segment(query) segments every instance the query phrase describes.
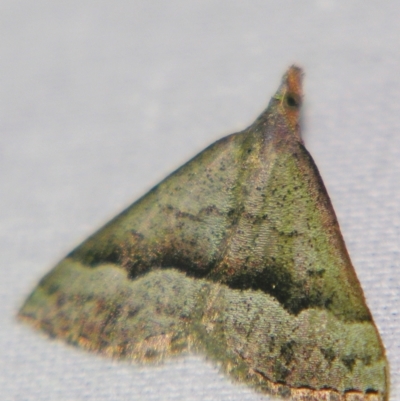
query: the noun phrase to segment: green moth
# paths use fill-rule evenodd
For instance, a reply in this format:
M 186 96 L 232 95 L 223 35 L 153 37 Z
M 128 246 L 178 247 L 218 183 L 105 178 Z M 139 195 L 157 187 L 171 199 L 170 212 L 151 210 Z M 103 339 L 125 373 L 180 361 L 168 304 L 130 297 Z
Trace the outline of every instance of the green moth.
M 388 366 L 383 346 L 344 243 L 332 205 L 319 173 L 300 136 L 299 115 L 302 99 L 301 70 L 293 65 L 283 77 L 281 85 L 266 109 L 252 125 L 243 131 L 217 141 L 176 171 L 80 245 L 44 277 L 20 310 L 19 317 L 52 336 L 87 349 L 115 357 L 141 362 L 160 361 L 167 357 L 189 352 L 202 353 L 220 365 L 232 378 L 255 387 L 266 393 L 297 401 L 382 401 L 388 399 Z

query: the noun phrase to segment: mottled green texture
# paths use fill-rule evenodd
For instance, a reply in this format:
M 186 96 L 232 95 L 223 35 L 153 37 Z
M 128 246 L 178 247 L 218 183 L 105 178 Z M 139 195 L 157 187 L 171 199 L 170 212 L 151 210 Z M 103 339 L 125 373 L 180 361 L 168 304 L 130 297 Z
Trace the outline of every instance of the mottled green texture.
M 327 310 L 312 308 L 305 310 L 295 317 L 287 312 L 273 297 L 258 290 L 233 290 L 225 285 L 216 284 L 204 279 L 193 279 L 174 269 L 155 270 L 135 280 L 127 280 L 126 273 L 117 266 L 112 264 L 102 265 L 92 270 L 77 262 L 66 259 L 46 276 L 23 309 L 24 316 L 39 322 L 41 327 L 54 336 L 64 338 L 69 342 L 104 352 L 108 355 L 141 361 L 162 359 L 166 356 L 184 351 L 203 351 L 211 358 L 221 362 L 224 368 L 241 380 L 262 386 L 257 374 L 292 387 L 333 388 L 343 392 L 348 389 L 385 391 L 385 362 L 375 328 L 371 322 L 343 322 Z
M 296 313 L 310 306 L 326 307 L 344 320 L 370 320 L 370 314 L 365 304 L 359 284 L 346 251 L 330 201 L 316 168 L 307 150 L 289 131 L 279 132 L 282 116 L 271 115 L 276 125 L 264 127 L 263 123 L 249 127 L 246 131 L 220 140 L 177 171 L 74 251 L 70 256 L 93 266 L 108 261 L 121 264 L 133 277 L 148 270 L 161 267 L 176 267 L 191 275 L 225 283 L 234 288 L 258 288 L 277 297 L 287 310 Z
M 44 279 L 21 310 L 20 315 L 55 336 L 97 351 L 141 361 L 157 359 L 187 350 L 200 351 L 217 361 L 234 377 L 274 394 L 290 396 L 292 400 L 385 400 L 387 396 L 387 365 L 383 348 L 346 249 L 330 200 L 314 162 L 302 142 L 298 123 L 301 100 L 301 72 L 293 66 L 284 77 L 281 86 L 264 113 L 245 131 L 222 138 L 175 172 L 77 248 Z

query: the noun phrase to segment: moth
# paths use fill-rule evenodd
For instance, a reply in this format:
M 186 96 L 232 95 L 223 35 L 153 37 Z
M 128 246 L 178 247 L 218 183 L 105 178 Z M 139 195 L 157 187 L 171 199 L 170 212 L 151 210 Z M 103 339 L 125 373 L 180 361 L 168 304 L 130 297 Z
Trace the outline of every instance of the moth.
M 300 135 L 299 116 L 302 100 L 302 70 L 292 65 L 283 77 L 282 82 L 265 111 L 245 130 L 217 141 L 173 173 L 75 249 L 43 278 L 20 310 L 19 317 L 52 336 L 83 348 L 114 357 L 140 362 L 157 362 L 171 356 L 189 352 L 201 353 L 217 363 L 231 377 L 263 392 L 295 401 L 383 401 L 388 399 L 388 366 L 383 345 L 369 310 L 348 253 L 329 197 L 317 168 Z

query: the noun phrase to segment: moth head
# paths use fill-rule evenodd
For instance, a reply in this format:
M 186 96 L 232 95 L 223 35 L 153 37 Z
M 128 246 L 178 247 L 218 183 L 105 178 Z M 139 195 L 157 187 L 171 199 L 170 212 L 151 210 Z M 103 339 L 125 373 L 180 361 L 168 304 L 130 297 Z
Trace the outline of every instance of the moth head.
M 283 116 L 285 121 L 293 133 L 301 140 L 299 118 L 300 120 L 300 111 L 302 103 L 302 99 L 303 95 L 302 90 L 302 83 L 303 73 L 301 68 L 293 65 L 288 70 L 282 79 L 282 83 L 273 98 L 274 104 L 275 102 L 274 114 L 281 115 Z

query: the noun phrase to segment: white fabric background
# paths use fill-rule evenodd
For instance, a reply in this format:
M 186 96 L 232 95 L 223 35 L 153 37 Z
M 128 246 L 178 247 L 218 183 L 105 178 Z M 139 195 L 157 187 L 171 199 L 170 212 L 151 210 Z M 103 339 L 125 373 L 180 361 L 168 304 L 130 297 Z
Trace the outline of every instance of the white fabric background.
M 48 339 L 14 320 L 17 310 L 39 279 L 63 256 L 88 235 L 186 160 L 223 135 L 245 128 L 262 111 L 279 84 L 283 71 L 294 61 L 304 68 L 306 101 L 304 135 L 306 144 L 316 161 L 332 199 L 354 265 L 387 350 L 391 368 L 391 400 L 400 400 L 400 261 L 400 1 L 381 2 L 360 0 L 333 1 L 197 0 L 144 1 L 66 0 L 2 0 L 0 7 L 0 263 L 0 400 L 110 401 L 115 400 L 267 400 L 246 387 L 231 383 L 213 366 L 198 356 L 175 360 L 159 367 L 140 367 L 105 359 Z

